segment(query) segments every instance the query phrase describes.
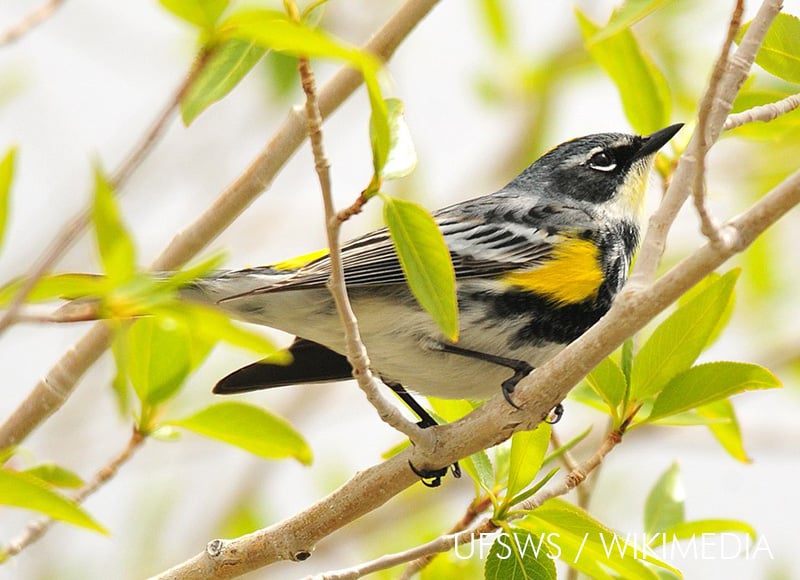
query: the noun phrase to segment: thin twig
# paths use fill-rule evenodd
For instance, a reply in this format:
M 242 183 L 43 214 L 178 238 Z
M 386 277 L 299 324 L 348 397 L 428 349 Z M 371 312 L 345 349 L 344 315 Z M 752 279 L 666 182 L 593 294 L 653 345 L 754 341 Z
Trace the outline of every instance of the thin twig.
M 75 243 L 91 222 L 91 208 L 87 207 L 77 215 L 70 219 L 36 261 L 31 269 L 24 277 L 24 283 L 0 319 L 0 333 L 19 320 L 16 316 L 24 302 L 37 283 Z M 110 178 L 110 184 L 116 191 L 122 187 L 151 150 L 164 131 L 190 85 L 208 61 L 209 51 L 203 50 L 195 61 L 190 71 L 170 98 L 166 106 Z
M 734 129 L 748 123 L 757 122 L 769 122 L 800 107 L 800 93 L 796 93 L 778 101 L 764 105 L 756 106 L 736 114 L 729 115 L 723 127 L 725 131 Z
M 695 207 L 701 223 L 701 232 L 713 243 L 719 243 L 720 239 L 718 221 L 712 216 L 707 204 L 706 177 L 706 160 L 711 144 L 707 139 L 708 121 L 712 109 L 716 104 L 716 99 L 722 77 L 728 67 L 730 51 L 740 26 L 744 7 L 744 0 L 737 0 L 733 13 L 730 19 L 727 34 L 722 49 L 713 69 L 708 90 L 703 97 L 699 109 L 696 133 L 698 147 L 695 153 L 697 166 L 692 192 Z
M 234 221 L 271 182 L 278 172 L 299 147 L 305 137 L 305 118 L 293 109 L 264 149 L 237 179 L 191 224 L 178 233 L 151 266 L 153 270 L 161 271 L 175 269 L 193 257 Z M 110 343 L 111 334 L 106 324 L 98 323 L 61 357 L 10 416 L 0 427 L 0 449 L 17 444 L 53 413 L 58 410 L 72 393 L 81 377 L 99 358 Z M 407 0 L 387 22 L 371 38 L 364 49 L 387 61 L 417 24 L 437 4 L 439 0 Z M 363 82 L 359 72 L 344 66 L 319 90 L 319 105 L 323 118 L 327 117 L 343 103 Z
M 141 446 L 145 440 L 145 435 L 134 429 L 125 448 L 106 465 L 96 473 L 94 477 L 72 496 L 73 501 L 79 504 L 84 502 L 87 498 L 115 476 L 121 466 L 125 464 Z M 24 549 L 40 539 L 57 521 L 50 518 L 44 517 L 31 522 L 19 537 L 13 540 L 9 544 L 1 553 L 10 557 L 18 554 Z
M 349 300 L 345 279 L 341 253 L 340 235 L 341 223 L 337 216 L 333 201 L 332 188 L 328 161 L 324 151 L 321 128 L 322 120 L 318 104 L 314 77 L 308 58 L 299 58 L 299 69 L 302 87 L 306 97 L 305 105 L 309 138 L 322 194 L 325 213 L 327 238 L 331 271 L 328 287 L 336 305 L 345 336 L 347 358 L 353 368 L 353 375 L 369 401 L 377 410 L 382 420 L 407 436 L 415 443 L 419 443 L 423 433 L 430 434 L 404 417 L 397 407 L 383 395 L 380 383 L 373 375 L 366 349 L 362 341 L 356 318 Z
M 43 22 L 48 18 L 63 4 L 64 0 L 47 0 L 46 2 L 29 13 L 25 16 L 17 23 L 6 30 L 0 36 L 0 46 L 6 45 L 18 40 L 24 35 Z

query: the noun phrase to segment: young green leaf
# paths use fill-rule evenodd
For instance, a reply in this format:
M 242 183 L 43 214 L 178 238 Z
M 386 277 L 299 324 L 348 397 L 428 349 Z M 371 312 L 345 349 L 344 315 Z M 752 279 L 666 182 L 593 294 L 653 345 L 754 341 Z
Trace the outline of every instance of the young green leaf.
M 552 534 L 557 534 L 560 557 L 571 566 L 594 578 L 613 579 L 606 570 L 612 570 L 618 577 L 657 580 L 657 575 L 645 562 L 661 567 L 680 576 L 680 572 L 634 543 L 627 537 L 621 537 L 582 509 L 559 498 L 549 500 L 523 518 L 517 521 L 517 525 L 536 534 L 548 537 Z
M 389 132 L 389 144 L 378 141 L 377 133 L 380 131 L 376 125 L 376 113 L 371 114 L 370 130 L 373 152 L 374 171 L 383 180 L 392 180 L 401 178 L 411 173 L 416 165 L 417 158 L 412 139 L 403 115 L 403 103 L 398 99 L 385 99 Z
M 607 25 L 601 29 L 593 36 L 589 40 L 589 44 L 599 42 L 625 30 L 629 28 L 666 4 L 670 0 L 627 0 L 618 8 L 613 13 Z
M 781 386 L 779 379 L 767 369 L 755 364 L 732 362 L 714 362 L 695 366 L 674 377 L 665 387 L 656 399 L 651 412 L 647 420 L 649 421 L 705 405 L 748 390 L 776 388 Z
M 631 377 L 631 396 L 633 400 L 641 401 L 659 392 L 669 380 L 690 367 L 705 347 L 723 315 L 731 298 L 740 270 L 735 269 L 728 272 L 699 292 L 694 298 L 679 306 L 663 323 L 659 325 L 639 351 L 635 359 Z
M 611 357 L 607 357 L 586 376 L 586 383 L 601 397 L 608 407 L 609 412 L 616 420 L 618 413 L 618 408 L 622 404 L 627 384 L 625 377 L 621 368 Z
M 420 304 L 431 316 L 442 332 L 449 340 L 456 341 L 458 336 L 458 310 L 455 287 L 455 274 L 450 255 L 442 234 L 431 215 L 418 204 L 382 195 L 384 202 L 384 220 L 388 227 L 396 251 L 411 292 Z
M 77 488 L 82 486 L 84 482 L 77 474 L 65 468 L 53 463 L 42 463 L 21 472 L 34 477 L 52 486 L 63 488 Z
M 55 492 L 39 478 L 29 474 L 0 469 L 0 504 L 31 510 L 55 519 L 104 534 L 109 532 L 98 523 L 73 501 Z
M 556 580 L 557 576 L 554 559 L 548 549 L 544 536 L 537 536 L 525 530 L 511 528 L 509 533 L 499 535 L 491 547 L 486 559 L 484 571 L 484 580 L 500 580 L 513 579 L 536 580 Z
M 231 39 L 214 48 L 207 62 L 187 89 L 181 101 L 181 113 L 184 124 L 188 126 L 204 111 L 210 106 L 228 95 L 259 61 L 266 51 L 263 47 L 247 40 Z
M 0 162 L 0 247 L 1 249 L 7 223 L 10 203 L 10 195 L 11 185 L 13 180 L 16 154 L 16 148 L 11 148 Z
M 230 0 L 159 0 L 162 6 L 183 20 L 206 30 L 211 30 L 215 25 L 228 5 Z
M 732 403 L 726 398 L 697 408 L 696 412 L 707 421 L 707 425 L 711 432 L 727 452 L 735 459 L 744 463 L 750 463 L 751 461 L 744 448 L 740 427 Z
M 673 463 L 659 478 L 649 493 L 645 503 L 644 528 L 646 535 L 652 535 L 662 532 L 669 528 L 685 521 L 684 507 L 685 503 L 685 492 L 680 477 L 679 467 L 677 463 Z
M 575 11 L 579 26 L 588 50 L 593 59 L 608 75 L 619 91 L 624 111 L 632 127 L 642 134 L 648 134 L 665 126 L 670 119 L 671 99 L 669 87 L 663 75 L 652 61 L 644 52 L 633 34 L 630 30 L 624 29 L 600 40 L 593 40 L 600 29 L 576 7 Z
M 718 339 L 722 332 L 729 323 L 733 313 L 736 301 L 736 293 L 735 288 L 730 294 L 725 303 L 724 308 L 716 324 L 711 331 L 703 349 L 704 350 L 714 343 Z M 677 302 L 679 307 L 689 303 L 692 300 L 704 292 L 713 284 L 719 281 L 722 276 L 716 272 L 712 272 L 679 298 Z
M 551 425 L 547 423 L 541 423 L 534 431 L 519 431 L 513 434 L 511 440 L 510 462 L 506 498 L 506 503 L 511 502 L 516 495 L 531 483 L 540 469 L 549 445 L 551 433 Z
M 565 453 L 569 451 L 586 438 L 591 433 L 593 426 L 591 423 L 584 431 L 575 436 L 560 447 L 556 449 L 544 457 L 542 464 L 545 466 L 556 460 Z
M 497 47 L 502 48 L 508 48 L 510 45 L 510 28 L 508 8 L 502 0 L 480 0 L 480 6 L 482 17 L 482 21 L 486 26 L 492 40 Z
M 800 83 L 800 20 L 796 16 L 784 13 L 779 13 L 770 27 L 755 59 L 757 64 L 772 74 L 784 80 L 794 83 Z M 737 40 L 739 43 L 751 23 L 746 23 L 740 30 Z
M 101 297 L 111 289 L 106 277 L 89 274 L 63 274 L 41 278 L 36 284 L 26 299 L 28 303 L 45 301 L 57 299 L 74 299 L 86 297 Z M 0 288 L 0 308 L 12 301 L 23 285 L 23 280 L 15 280 Z
M 133 243 L 120 217 L 119 210 L 110 184 L 100 170 L 96 168 L 95 175 L 95 186 L 93 210 L 93 220 L 96 236 L 96 241 L 104 271 L 112 282 L 118 285 L 128 281 L 132 278 L 135 272 L 135 252 Z
M 205 436 L 236 446 L 261 457 L 273 459 L 293 458 L 308 466 L 312 460 L 312 452 L 303 438 L 287 421 L 258 407 L 240 402 L 224 402 L 211 405 L 191 416 L 181 419 L 169 421 L 168 424 L 175 425 Z

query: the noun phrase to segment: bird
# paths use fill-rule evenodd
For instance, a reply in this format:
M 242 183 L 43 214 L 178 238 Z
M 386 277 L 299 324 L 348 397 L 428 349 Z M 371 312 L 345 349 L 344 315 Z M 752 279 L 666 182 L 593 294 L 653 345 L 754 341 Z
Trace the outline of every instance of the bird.
M 459 327 L 457 343 L 447 338 L 412 296 L 387 228 L 379 229 L 342 244 L 341 251 L 346 286 L 373 372 L 408 402 L 410 393 L 453 399 L 486 399 L 501 391 L 511 404 L 515 384 L 583 334 L 606 313 L 625 282 L 642 233 L 644 193 L 656 153 L 683 127 L 677 123 L 646 136 L 612 132 L 587 135 L 569 140 L 549 150 L 498 191 L 451 205 L 432 214 L 447 246 L 455 272 Z M 327 284 L 331 271 L 330 255 L 325 250 L 267 266 L 217 272 L 195 281 L 183 290 L 185 298 L 215 304 L 237 319 L 285 331 L 297 337 L 288 349 L 293 361 L 283 366 L 266 360 L 251 363 L 220 380 L 212 390 L 219 395 L 290 385 L 352 379 L 342 327 Z M 433 420 L 420 416 L 426 427 Z

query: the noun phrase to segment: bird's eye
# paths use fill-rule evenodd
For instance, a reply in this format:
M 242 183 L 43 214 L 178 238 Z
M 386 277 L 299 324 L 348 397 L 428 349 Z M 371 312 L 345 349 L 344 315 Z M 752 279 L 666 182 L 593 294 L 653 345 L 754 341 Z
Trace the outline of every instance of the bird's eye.
M 601 151 L 592 156 L 589 161 L 589 166 L 593 169 L 606 172 L 613 171 L 617 165 L 612 155 L 605 151 Z

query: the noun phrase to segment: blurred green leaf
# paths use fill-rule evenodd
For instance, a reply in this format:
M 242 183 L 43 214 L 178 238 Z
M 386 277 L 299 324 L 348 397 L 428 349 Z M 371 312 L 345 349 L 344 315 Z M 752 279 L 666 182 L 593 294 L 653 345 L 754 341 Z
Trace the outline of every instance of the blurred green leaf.
M 735 459 L 744 463 L 751 463 L 744 448 L 740 427 L 732 404 L 727 398 L 699 407 L 696 410 L 698 414 L 709 421 L 707 425 L 711 432 L 727 452 Z
M 771 25 L 757 54 L 755 60 L 757 64 L 770 73 L 784 80 L 795 83 L 800 83 L 800 18 L 786 13 L 779 13 Z M 740 42 L 751 23 L 747 23 L 741 27 L 736 42 Z
M 79 476 L 70 470 L 56 464 L 47 462 L 39 464 L 22 472 L 28 475 L 35 477 L 44 482 L 55 487 L 64 488 L 77 488 L 82 486 L 84 482 Z
M 543 537 L 535 535 L 525 530 L 511 528 L 509 533 L 499 535 L 493 544 L 486 558 L 484 572 L 485 580 L 529 579 L 534 580 L 553 580 L 557 578 L 554 560 L 549 551 Z
M 717 340 L 730 321 L 733 313 L 736 302 L 736 291 L 735 287 L 728 297 L 723 309 L 716 324 L 711 330 L 707 340 L 703 348 L 704 351 Z M 718 282 L 722 276 L 716 272 L 712 272 L 679 298 L 677 303 L 679 307 L 687 304 L 707 290 L 713 284 Z
M 265 526 L 263 519 L 260 515 L 255 500 L 257 494 L 241 494 L 238 499 L 232 510 L 227 513 L 217 527 L 218 531 L 213 532 L 216 537 L 232 538 L 239 537 L 252 532 Z
M 183 20 L 206 30 L 209 30 L 213 28 L 229 4 L 229 0 L 159 0 L 160 4 L 169 11 Z
M 269 88 L 276 97 L 283 99 L 290 97 L 300 86 L 299 81 L 298 62 L 296 57 L 275 51 L 269 51 L 266 55 L 263 60 L 266 69 L 269 82 Z
M 26 299 L 28 303 L 59 299 L 73 299 L 85 297 L 103 296 L 111 289 L 107 279 L 103 276 L 87 274 L 63 274 L 40 278 Z M 0 288 L 0 307 L 10 303 L 22 287 L 24 280 L 15 280 Z
M 657 327 L 636 355 L 631 377 L 631 396 L 633 400 L 641 401 L 657 393 L 674 377 L 691 366 L 705 347 L 714 331 L 717 327 L 730 301 L 740 269 L 733 269 L 712 283 L 690 300 L 681 305 L 662 323 Z
M 422 308 L 428 312 L 446 337 L 455 342 L 458 336 L 458 311 L 455 288 L 455 274 L 449 252 L 443 236 L 432 216 L 417 203 L 382 195 L 384 202 L 384 220 L 388 227 L 397 254 L 410 289 Z
M 608 75 L 618 89 L 626 116 L 632 127 L 641 134 L 649 134 L 667 125 L 670 117 L 671 97 L 668 85 L 665 78 L 652 61 L 642 50 L 633 34 L 630 30 L 623 30 L 597 41 L 593 41 L 594 36 L 601 30 L 576 7 L 575 11 L 580 29 L 588 50 L 593 59 Z
M 695 366 L 679 374 L 670 380 L 656 399 L 647 421 L 681 412 L 708 404 L 748 390 L 776 388 L 781 386 L 780 380 L 768 370 L 755 364 L 733 362 L 714 362 Z
M 589 385 L 585 379 L 569 392 L 568 399 L 579 402 L 604 414 L 608 414 L 608 406 L 593 389 Z
M 135 252 L 133 243 L 120 217 L 119 211 L 111 186 L 98 167 L 95 172 L 95 186 L 93 210 L 92 217 L 96 235 L 96 241 L 104 271 L 108 276 L 111 282 L 117 285 L 129 281 L 135 274 Z
M 267 51 L 263 47 L 247 40 L 231 39 L 214 48 L 207 62 L 187 89 L 181 101 L 181 113 L 184 124 L 188 126 L 206 109 L 211 105 L 227 96 L 250 71 Z
M 517 521 L 517 525 L 535 534 L 547 536 L 558 533 L 558 545 L 561 551 L 560 557 L 572 567 L 594 578 L 612 579 L 614 577 L 605 570 L 611 570 L 619 576 L 625 578 L 648 579 L 657 580 L 657 575 L 645 562 L 661 567 L 680 575 L 679 571 L 643 550 L 642 546 L 636 546 L 627 539 L 619 536 L 584 510 L 559 498 L 549 500 L 523 518 Z
M 479 4 L 482 18 L 482 22 L 486 27 L 492 40 L 497 47 L 506 48 L 510 47 L 509 17 L 506 3 L 502 0 L 480 0 Z
M 608 411 L 616 420 L 618 417 L 618 408 L 622 404 L 625 393 L 627 382 L 620 366 L 611 358 L 607 357 L 586 376 L 587 384 L 601 397 L 608 407 Z
M 551 424 L 542 422 L 532 431 L 518 431 L 511 436 L 511 445 L 509 471 L 506 498 L 506 503 L 512 501 L 514 497 L 531 483 L 540 469 L 549 445 L 551 433 Z
M 416 151 L 407 125 L 404 117 L 402 100 L 391 98 L 385 100 L 387 109 L 390 134 L 390 140 L 388 150 L 383 158 L 383 163 L 377 171 L 383 180 L 395 180 L 410 174 L 415 168 L 417 161 Z
M 594 427 L 591 423 L 586 429 L 544 457 L 543 466 L 545 466 L 552 462 L 568 451 L 569 451 L 586 438 L 591 432 Z
M 726 519 L 706 519 L 678 523 L 664 530 L 665 536 L 671 540 L 680 540 L 689 539 L 697 535 L 710 534 L 717 534 L 726 532 L 743 533 L 756 540 L 757 532 L 752 526 L 743 521 Z
M 312 460 L 312 452 L 303 438 L 287 421 L 258 407 L 240 402 L 224 402 L 211 405 L 191 416 L 167 422 L 205 436 L 236 446 L 261 457 L 272 459 L 294 458 L 307 466 Z
M 657 534 L 685 521 L 685 491 L 680 478 L 680 471 L 677 463 L 673 463 L 659 478 L 647 496 L 644 515 L 644 530 L 647 535 Z
M 107 535 L 108 531 L 90 516 L 75 502 L 55 492 L 39 478 L 29 474 L 0 469 L 0 504 L 31 510 L 55 519 Z
M 10 194 L 14 173 L 16 153 L 16 148 L 11 148 L 6 154 L 0 162 L 0 248 L 2 248 L 3 239 L 8 219 L 10 203 Z
M 173 273 L 165 280 L 161 283 L 162 289 L 171 290 L 177 290 L 183 287 L 192 281 L 214 272 L 225 260 L 224 254 L 219 253 L 211 256 L 196 263 L 193 263 L 181 270 Z
M 599 42 L 623 31 L 645 18 L 668 2 L 670 0 L 627 0 L 613 12 L 606 26 L 601 29 L 593 36 L 588 40 L 589 44 Z

